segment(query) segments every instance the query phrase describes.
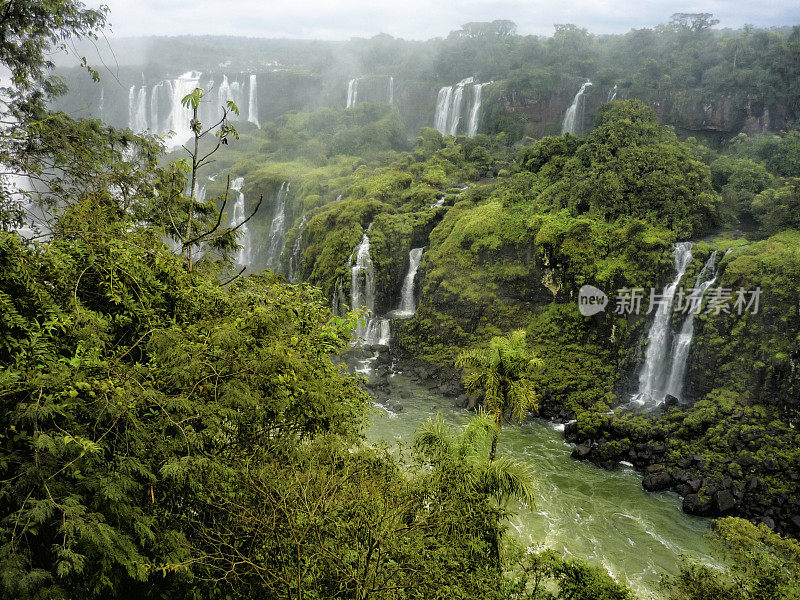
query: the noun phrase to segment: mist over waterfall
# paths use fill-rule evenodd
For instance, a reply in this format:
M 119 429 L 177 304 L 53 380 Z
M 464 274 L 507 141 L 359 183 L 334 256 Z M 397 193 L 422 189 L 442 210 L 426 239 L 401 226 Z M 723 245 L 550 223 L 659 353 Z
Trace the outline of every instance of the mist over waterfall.
M 475 84 L 473 88 L 473 102 L 469 118 L 467 134 L 469 137 L 473 137 L 477 134 L 479 122 L 482 94 L 482 89 L 487 83 Z
M 562 135 L 568 132 L 575 135 L 581 135 L 583 127 L 584 113 L 584 94 L 587 87 L 592 85 L 591 81 L 587 80 L 580 88 L 576 94 L 571 105 L 567 109 L 562 125 L 561 133 Z
M 257 81 L 257 76 L 254 74 L 249 75 L 248 104 L 248 121 L 254 124 L 258 127 L 260 127 L 258 112 Z
M 664 401 L 666 380 L 670 354 L 670 339 L 671 335 L 670 326 L 676 290 L 692 258 L 691 249 L 692 245 L 689 241 L 676 244 L 674 252 L 675 275 L 671 283 L 665 287 L 648 334 L 645 360 L 639 378 L 639 389 L 630 403 L 647 408 L 653 408 Z
M 416 311 L 415 286 L 416 275 L 420 264 L 424 248 L 421 247 L 410 250 L 409 255 L 409 267 L 402 286 L 401 290 L 399 306 L 397 310 L 392 312 L 392 316 L 399 318 L 408 318 L 414 315 Z
M 231 223 L 233 227 L 240 225 L 238 229 L 238 241 L 241 247 L 237 252 L 236 259 L 236 264 L 243 266 L 250 266 L 252 255 L 252 242 L 250 232 L 247 223 L 243 223 L 247 218 L 244 193 L 242 191 L 244 180 L 243 176 L 231 180 L 230 187 L 236 194 Z
M 357 101 L 358 87 L 358 78 L 354 78 L 348 81 L 347 95 L 346 108 L 350 108 L 354 107 Z
M 679 400 L 683 400 L 683 391 L 688 360 L 694 333 L 694 316 L 700 312 L 705 293 L 716 282 L 716 272 L 715 265 L 717 252 L 713 251 L 710 257 L 698 274 L 694 287 L 687 300 L 688 314 L 683 323 L 680 331 L 675 337 L 673 344 L 670 373 L 667 380 L 666 392 Z
M 301 247 L 302 245 L 302 234 L 307 223 L 307 217 L 304 215 L 298 227 L 297 235 L 296 235 L 288 267 L 288 279 L 290 283 L 298 283 L 300 279 L 300 271 L 302 259 Z
M 272 221 L 270 229 L 266 265 L 275 271 L 278 266 L 280 257 L 283 250 L 285 240 L 286 230 L 285 205 L 289 190 L 289 183 L 284 181 L 276 195 Z

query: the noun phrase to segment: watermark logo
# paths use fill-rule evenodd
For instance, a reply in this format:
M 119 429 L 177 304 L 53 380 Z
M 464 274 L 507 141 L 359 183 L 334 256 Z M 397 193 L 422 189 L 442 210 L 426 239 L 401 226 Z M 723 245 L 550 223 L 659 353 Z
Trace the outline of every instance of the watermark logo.
M 660 292 L 654 288 L 650 288 L 648 297 L 644 288 L 623 288 L 616 290 L 615 304 L 612 312 L 619 315 L 634 314 L 650 314 L 654 312 L 676 312 L 686 314 L 758 314 L 760 307 L 761 287 L 752 290 L 702 286 L 688 289 L 668 287 Z M 608 297 L 602 290 L 590 285 L 585 285 L 579 290 L 578 305 L 580 313 L 585 316 L 591 316 L 605 310 L 609 302 Z
M 608 303 L 608 296 L 602 290 L 590 285 L 585 285 L 580 288 L 578 298 L 579 310 L 582 315 L 587 316 L 591 316 L 603 311 Z

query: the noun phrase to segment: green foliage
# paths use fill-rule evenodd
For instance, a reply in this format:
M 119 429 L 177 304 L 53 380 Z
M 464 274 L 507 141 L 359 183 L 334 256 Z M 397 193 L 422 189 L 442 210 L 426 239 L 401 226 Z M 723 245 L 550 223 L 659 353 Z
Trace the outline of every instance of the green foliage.
M 788 600 L 800 598 L 800 545 L 797 541 L 780 536 L 764 525 L 757 526 L 745 520 L 734 518 L 725 518 L 717 521 L 710 535 L 718 556 L 725 561 L 723 567 L 712 566 L 696 561 L 684 560 L 678 577 L 664 579 L 663 585 L 670 599 L 679 600 L 757 600 Z

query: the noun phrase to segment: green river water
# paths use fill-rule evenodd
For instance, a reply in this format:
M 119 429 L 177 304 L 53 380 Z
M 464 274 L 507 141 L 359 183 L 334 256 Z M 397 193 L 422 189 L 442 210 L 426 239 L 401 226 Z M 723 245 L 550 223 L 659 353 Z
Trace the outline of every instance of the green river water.
M 640 476 L 630 467 L 610 472 L 570 458 L 571 446 L 564 441 L 562 427 L 538 421 L 519 426 L 505 426 L 501 436 L 498 451 L 528 461 L 536 474 L 537 505 L 531 510 L 520 506 L 511 524 L 519 540 L 526 544 L 546 546 L 604 567 L 618 581 L 627 582 L 641 598 L 657 597 L 657 585 L 662 573 L 677 573 L 677 560 L 681 553 L 708 560 L 708 544 L 704 536 L 710 525 L 710 520 L 685 515 L 681 510 L 680 497 L 671 493 L 648 493 L 643 490 Z M 393 443 L 400 441 L 410 442 L 419 423 L 438 413 L 448 423 L 459 426 L 466 422 L 471 413 L 454 406 L 452 400 L 431 392 L 400 374 L 390 377 L 392 395 L 404 410 L 394 413 L 378 406 L 367 433 L 368 439 Z

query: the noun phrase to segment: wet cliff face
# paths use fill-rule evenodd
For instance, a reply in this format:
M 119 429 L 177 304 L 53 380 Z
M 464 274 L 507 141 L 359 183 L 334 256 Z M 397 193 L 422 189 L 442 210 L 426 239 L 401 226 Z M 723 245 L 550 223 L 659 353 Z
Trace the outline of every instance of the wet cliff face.
M 732 137 L 741 132 L 748 134 L 786 131 L 797 118 L 789 107 L 778 102 L 762 102 L 751 99 L 728 96 L 709 102 L 689 92 L 677 94 L 661 94 L 642 99 L 653 108 L 660 123 L 674 126 L 681 137 L 699 135 Z M 524 120 L 524 135 L 535 137 L 560 134 L 562 121 L 575 91 L 556 90 L 548 94 L 530 91 L 508 90 L 494 100 L 496 109 L 500 109 L 508 118 Z M 608 99 L 610 90 L 598 85 L 586 92 L 585 101 L 585 127 L 590 128 L 596 117 L 599 106 Z M 619 90 L 617 99 L 627 98 L 624 90 Z

